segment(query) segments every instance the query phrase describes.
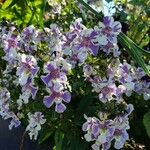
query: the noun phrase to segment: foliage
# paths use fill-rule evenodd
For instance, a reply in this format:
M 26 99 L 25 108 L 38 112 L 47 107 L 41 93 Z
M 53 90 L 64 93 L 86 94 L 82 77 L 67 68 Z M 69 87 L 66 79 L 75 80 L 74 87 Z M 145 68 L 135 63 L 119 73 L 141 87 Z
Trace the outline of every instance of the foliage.
M 150 137 L 150 113 L 149 112 L 145 114 L 143 119 L 143 123 L 144 123 L 148 136 Z

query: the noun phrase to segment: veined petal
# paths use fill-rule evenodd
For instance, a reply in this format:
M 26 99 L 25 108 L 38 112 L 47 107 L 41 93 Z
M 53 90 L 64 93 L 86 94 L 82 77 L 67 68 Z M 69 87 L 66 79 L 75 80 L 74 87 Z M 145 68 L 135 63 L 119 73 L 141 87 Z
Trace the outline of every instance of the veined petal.
M 83 131 L 87 131 L 88 129 L 88 124 L 89 126 L 88 122 L 86 122 L 82 125 L 82 129 Z
M 101 45 L 107 45 L 108 41 L 107 42 L 107 37 L 103 35 L 98 35 L 96 39 L 97 39 L 98 43 Z
M 99 125 L 98 124 L 94 124 L 92 127 L 92 132 L 94 135 L 98 135 L 99 133 Z
M 55 111 L 59 113 L 63 113 L 66 109 L 66 106 L 62 103 L 56 103 L 55 110 Z
M 50 74 L 45 75 L 47 76 L 41 76 L 42 81 L 47 85 L 45 86 L 49 86 L 49 83 L 52 78 Z
M 53 90 L 56 92 L 61 92 L 64 88 L 64 87 L 61 83 L 57 82 L 55 84 L 54 82 Z
M 71 101 L 71 93 L 69 91 L 65 91 L 62 95 L 63 102 L 64 101 L 68 103 Z
M 36 68 L 31 68 L 31 70 L 30 71 L 33 77 L 36 75 L 39 69 L 38 67 Z
M 113 17 L 106 16 L 106 18 L 105 16 L 103 22 L 105 26 L 112 26 L 112 24 L 114 21 Z
M 114 34 L 118 35 L 121 31 L 121 27 L 122 27 L 120 22 L 116 21 L 112 24 L 114 25 L 112 26 Z
M 106 132 L 101 132 L 101 133 L 98 137 L 98 141 L 103 144 L 104 143 L 106 143 L 107 142 L 106 137 Z
M 99 48 L 99 46 L 93 44 L 92 43 L 89 47 L 91 53 L 95 56 L 97 56 Z
M 34 87 L 33 85 L 29 85 L 31 86 L 29 87 L 31 91 L 32 97 L 34 100 L 36 95 L 37 94 L 38 88 L 39 87 Z
M 43 100 L 44 105 L 48 108 L 49 108 L 53 105 L 54 101 L 54 98 L 56 98 L 52 95 L 48 96 L 45 96 Z

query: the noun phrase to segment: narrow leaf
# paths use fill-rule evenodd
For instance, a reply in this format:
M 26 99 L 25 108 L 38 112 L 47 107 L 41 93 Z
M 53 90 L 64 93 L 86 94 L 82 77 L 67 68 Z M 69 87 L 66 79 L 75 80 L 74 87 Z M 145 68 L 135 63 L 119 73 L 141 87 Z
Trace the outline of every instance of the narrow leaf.
M 121 45 L 125 48 L 126 48 L 126 49 L 129 53 L 135 62 L 137 62 L 139 66 L 143 68 L 143 69 L 147 75 L 150 75 L 150 73 L 149 69 L 145 63 L 143 59 L 140 50 L 139 52 L 137 45 L 136 47 L 134 43 L 133 43 L 129 40 L 128 40 L 127 36 L 123 36 L 125 35 L 121 33 L 122 34 L 119 34 L 118 40 Z
M 44 136 L 40 137 L 39 141 L 38 139 L 38 144 L 42 144 L 43 143 L 52 135 L 53 131 L 46 133 Z
M 88 11 L 89 10 L 93 13 L 99 18 L 101 18 L 101 14 L 99 13 L 85 2 L 84 0 L 77 0 L 78 2 L 85 6 L 85 9 L 86 7 Z
M 56 150 L 61 150 L 62 146 L 62 142 L 64 137 L 64 134 L 59 130 L 58 129 L 55 133 L 55 142 Z
M 143 120 L 144 125 L 147 133 L 150 138 L 150 112 L 149 112 L 145 114 Z

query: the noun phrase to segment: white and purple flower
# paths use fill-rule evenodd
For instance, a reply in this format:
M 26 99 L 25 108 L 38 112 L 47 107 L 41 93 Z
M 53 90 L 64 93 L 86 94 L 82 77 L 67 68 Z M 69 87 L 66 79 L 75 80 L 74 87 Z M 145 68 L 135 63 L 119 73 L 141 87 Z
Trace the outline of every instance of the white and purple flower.
M 30 132 L 29 133 L 30 139 L 33 140 L 31 139 L 37 140 L 38 134 L 41 129 L 41 125 L 43 125 L 46 121 L 46 119 L 44 119 L 44 115 L 40 112 L 36 112 L 33 114 L 32 115 L 29 111 L 28 115 L 29 121 L 28 119 L 29 123 L 27 127 L 26 126 L 26 131 Z
M 54 103 L 56 104 L 55 109 L 55 111 L 59 113 L 63 113 L 66 109 L 66 106 L 61 102 L 64 102 L 69 103 L 71 100 L 71 94 L 70 92 L 66 90 L 67 91 L 62 91 L 56 92 L 55 90 L 51 89 L 50 88 L 50 93 L 52 93 L 48 96 L 45 96 L 43 100 L 44 105 L 48 108 L 50 108 Z
M 48 93 L 50 94 L 49 96 L 45 96 L 43 100 L 44 105 L 48 108 L 50 108 L 54 103 L 56 104 L 55 109 L 55 111 L 59 113 L 63 113 L 66 109 L 66 106 L 61 102 L 63 101 L 67 103 L 69 103 L 71 100 L 71 93 L 66 89 L 69 88 L 69 84 L 67 79 L 67 75 L 71 68 L 71 65 L 66 62 L 63 58 L 58 58 L 60 59 L 56 59 L 53 61 L 49 62 L 44 65 L 44 72 L 48 74 L 44 76 L 41 76 L 42 81 L 44 82 L 47 88 Z
M 19 65 L 17 69 L 16 75 L 19 76 L 19 84 L 22 86 L 26 84 L 28 79 L 31 78 L 33 79 L 37 74 L 37 73 L 39 69 L 39 67 L 37 65 L 37 61 L 33 56 L 29 55 L 21 54 L 19 58 L 20 59 L 19 61 Z

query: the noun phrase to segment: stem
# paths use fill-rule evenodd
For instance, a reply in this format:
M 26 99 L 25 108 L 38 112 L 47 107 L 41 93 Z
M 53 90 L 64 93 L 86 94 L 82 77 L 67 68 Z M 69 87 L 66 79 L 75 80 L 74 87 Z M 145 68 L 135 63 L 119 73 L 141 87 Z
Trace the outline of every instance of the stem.
M 23 150 L 24 140 L 26 132 L 26 130 L 25 130 L 22 136 L 21 142 L 20 145 L 20 150 Z

